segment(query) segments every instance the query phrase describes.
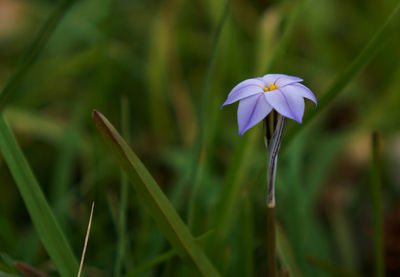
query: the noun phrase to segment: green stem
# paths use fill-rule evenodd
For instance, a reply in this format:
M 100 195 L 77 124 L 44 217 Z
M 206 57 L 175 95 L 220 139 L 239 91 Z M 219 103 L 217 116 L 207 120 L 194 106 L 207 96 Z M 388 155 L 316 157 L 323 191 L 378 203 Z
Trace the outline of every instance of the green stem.
M 267 248 L 268 270 L 268 276 L 271 277 L 276 277 L 277 275 L 276 251 L 276 245 L 275 224 L 275 208 L 273 207 L 268 207 L 267 210 Z
M 278 154 L 280 149 L 281 140 L 283 132 L 284 126 L 284 117 L 280 115 L 273 111 L 270 116 L 265 119 L 265 125 L 266 131 L 264 140 L 267 151 L 267 180 L 268 194 L 267 207 L 275 207 L 275 182 L 277 163 Z M 270 130 L 274 130 L 272 136 L 270 134 Z
M 280 147 L 281 138 L 283 133 L 284 125 L 284 117 L 278 114 L 274 111 L 264 120 L 265 126 L 265 131 L 264 140 L 267 151 L 267 185 L 268 189 L 267 208 L 267 247 L 268 269 L 268 276 L 273 277 L 277 276 L 276 246 L 275 221 L 275 182 L 277 162 L 278 154 Z

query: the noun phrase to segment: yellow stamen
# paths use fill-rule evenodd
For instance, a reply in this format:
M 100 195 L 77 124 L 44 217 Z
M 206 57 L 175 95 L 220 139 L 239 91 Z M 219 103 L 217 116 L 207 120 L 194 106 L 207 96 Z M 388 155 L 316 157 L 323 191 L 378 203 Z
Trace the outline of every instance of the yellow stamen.
M 278 88 L 272 83 L 268 86 L 270 87 L 264 87 L 263 90 L 265 92 L 276 90 Z

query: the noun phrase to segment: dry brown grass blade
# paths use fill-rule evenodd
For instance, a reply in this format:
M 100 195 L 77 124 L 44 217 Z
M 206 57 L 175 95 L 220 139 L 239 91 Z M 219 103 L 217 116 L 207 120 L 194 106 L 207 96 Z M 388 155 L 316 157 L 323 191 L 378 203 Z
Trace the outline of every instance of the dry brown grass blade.
M 83 269 L 84 260 L 86 252 L 88 242 L 90 233 L 92 220 L 94 207 L 94 201 L 92 204 L 90 216 L 87 231 L 86 233 L 84 245 L 81 258 L 79 269 L 77 276 L 78 277 L 80 277 Z

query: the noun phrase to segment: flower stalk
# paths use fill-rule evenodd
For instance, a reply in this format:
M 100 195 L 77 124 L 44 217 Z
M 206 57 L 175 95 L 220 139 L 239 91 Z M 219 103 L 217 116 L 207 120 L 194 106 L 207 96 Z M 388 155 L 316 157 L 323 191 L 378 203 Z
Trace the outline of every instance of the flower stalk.
M 267 185 L 268 189 L 267 202 L 267 246 L 268 268 L 268 276 L 277 277 L 276 245 L 275 224 L 275 182 L 277 162 L 278 154 L 280 147 L 282 135 L 284 127 L 284 117 L 280 115 L 274 110 L 271 114 L 264 119 L 265 132 L 264 140 L 267 151 Z
M 282 135 L 284 127 L 284 117 L 278 114 L 274 111 L 271 115 L 265 118 L 265 135 L 264 140 L 265 146 L 267 150 L 267 183 L 268 191 L 267 204 L 268 208 L 275 208 L 275 182 L 276 174 L 277 160 L 281 142 Z
M 239 136 L 241 136 L 248 130 L 260 122 L 264 121 L 265 131 L 264 140 L 267 153 L 267 216 L 267 238 L 268 260 L 268 276 L 277 277 L 277 272 L 275 230 L 275 183 L 277 162 L 284 126 L 285 118 L 290 118 L 301 124 L 305 108 L 304 98 L 308 99 L 317 104 L 316 98 L 312 91 L 301 83 L 304 80 L 298 77 L 284 74 L 267 74 L 262 77 L 258 77 L 245 80 L 241 82 L 232 89 L 222 106 L 228 105 L 239 101 L 237 115 Z

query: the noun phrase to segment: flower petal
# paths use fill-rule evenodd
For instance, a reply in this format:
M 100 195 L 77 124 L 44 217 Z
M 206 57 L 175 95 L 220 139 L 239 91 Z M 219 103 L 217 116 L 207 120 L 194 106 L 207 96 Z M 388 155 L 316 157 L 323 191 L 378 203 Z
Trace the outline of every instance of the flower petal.
M 258 93 L 263 92 L 264 84 L 261 80 L 257 79 L 253 78 L 255 79 L 248 79 L 244 81 L 243 81 L 234 87 L 229 94 L 226 100 L 222 106 L 223 106 L 234 103 L 235 102 L 242 99 Z
M 293 119 L 300 123 L 301 123 L 304 112 L 304 99 L 297 95 L 285 92 L 280 89 L 275 90 L 271 91 L 264 94 L 266 99 L 273 108 L 282 115 L 289 118 Z
M 311 91 L 311 90 L 302 84 L 297 83 L 293 83 L 281 89 L 284 91 L 288 91 L 286 92 L 289 93 L 297 95 L 308 99 L 312 101 L 317 105 L 317 101 L 315 96 Z
M 241 136 L 249 129 L 258 123 L 267 116 L 270 111 L 272 110 L 272 106 L 268 103 L 264 96 L 264 94 L 260 94 L 245 98 L 240 101 L 237 113 L 238 119 L 239 132 L 239 136 Z
M 268 86 L 272 83 L 278 87 L 279 88 L 285 86 L 289 84 L 303 81 L 304 80 L 298 77 L 282 74 L 268 74 L 262 77 L 265 85 Z

